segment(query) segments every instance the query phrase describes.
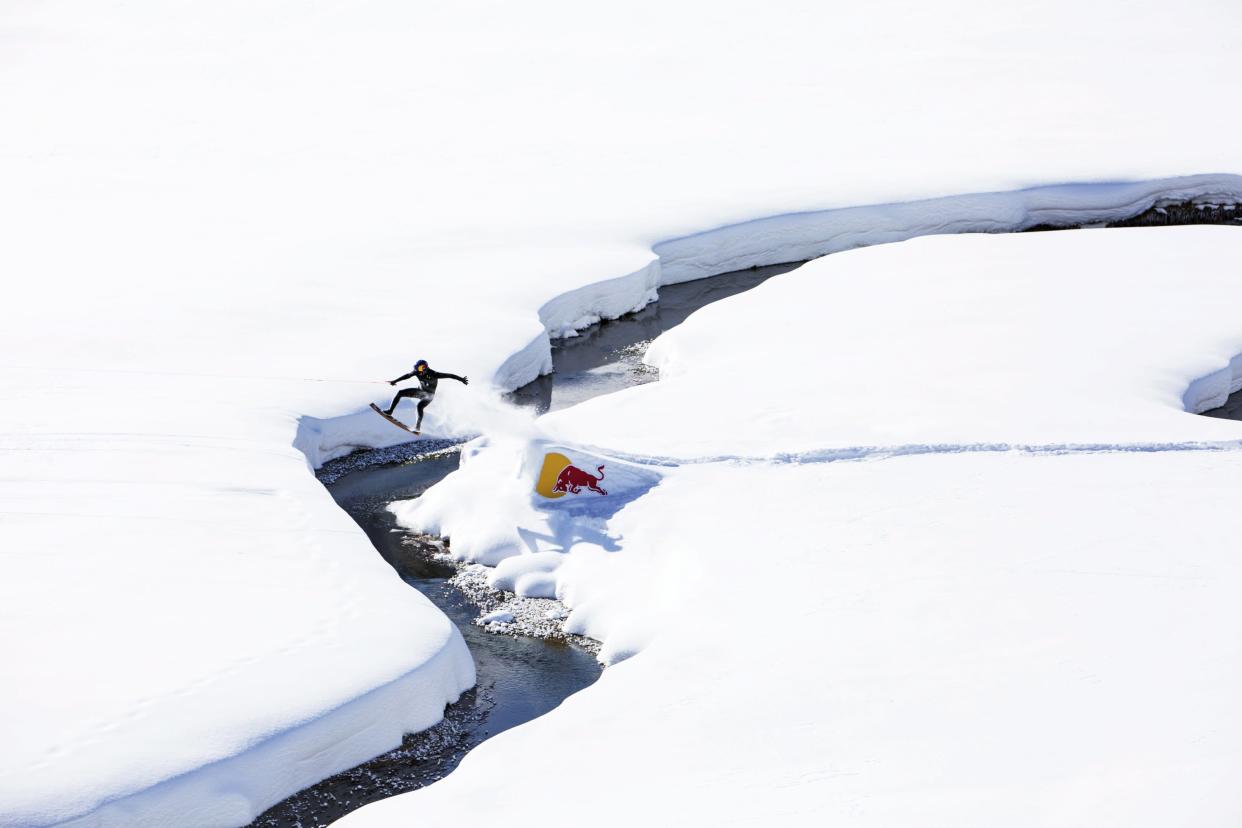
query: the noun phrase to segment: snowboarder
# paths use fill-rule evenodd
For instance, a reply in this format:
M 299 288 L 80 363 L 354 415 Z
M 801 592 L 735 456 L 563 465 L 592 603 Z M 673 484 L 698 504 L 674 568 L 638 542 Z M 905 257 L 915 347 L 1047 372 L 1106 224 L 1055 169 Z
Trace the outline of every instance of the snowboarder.
M 403 389 L 398 392 L 387 409 L 380 412 L 390 419 L 401 399 L 408 397 L 419 400 L 417 407 L 417 421 L 412 431 L 416 435 L 420 434 L 424 412 L 434 399 L 439 379 L 451 379 L 459 381 L 464 385 L 468 384 L 468 378 L 449 373 L 439 372 L 431 368 L 426 360 L 419 359 L 415 364 L 412 371 L 390 381 L 389 384 L 394 386 L 407 379 L 414 378 L 418 380 L 420 387 Z

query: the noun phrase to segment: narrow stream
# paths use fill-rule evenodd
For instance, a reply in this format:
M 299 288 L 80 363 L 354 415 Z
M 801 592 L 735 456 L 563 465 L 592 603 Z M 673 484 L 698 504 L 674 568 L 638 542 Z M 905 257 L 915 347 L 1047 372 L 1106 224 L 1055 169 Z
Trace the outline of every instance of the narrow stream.
M 554 341 L 552 351 L 555 373 L 544 376 L 512 393 L 509 398 L 518 405 L 532 407 L 541 413 L 567 407 L 594 397 L 655 380 L 656 373 L 642 365 L 642 358 L 651 339 L 680 324 L 693 312 L 712 303 L 754 288 L 768 279 L 799 267 L 803 263 L 797 262 L 743 270 L 661 288 L 658 301 L 635 313 L 593 326 L 574 337 Z
M 435 548 L 402 530 L 387 507 L 391 502 L 416 498 L 458 466 L 459 453 L 451 450 L 425 457 L 411 453 L 406 462 L 374 465 L 350 471 L 351 466 L 328 468 L 322 478 L 336 502 L 355 519 L 384 559 L 413 587 L 431 599 L 459 628 L 476 662 L 477 685 L 446 709 L 444 721 L 429 730 L 406 736 L 401 747 L 295 794 L 262 814 L 252 825 L 264 828 L 308 828 L 324 826 L 367 803 L 429 785 L 453 770 L 466 752 L 491 736 L 547 713 L 570 695 L 596 681 L 602 669 L 591 652 L 572 643 L 488 632 L 473 623 L 479 610 L 450 580 L 454 567 L 434 560 Z M 554 372 L 510 394 L 513 403 L 545 412 L 656 379 L 656 374 L 641 363 L 649 340 L 682 322 L 698 308 L 755 287 L 770 277 L 793 270 L 799 262 L 735 272 L 663 288 L 659 301 L 636 313 L 592 326 L 575 337 L 553 343 Z
M 1242 390 L 1228 397 L 1226 403 L 1222 406 L 1218 408 L 1203 412 L 1204 415 L 1219 418 L 1238 420 L 1242 420 Z

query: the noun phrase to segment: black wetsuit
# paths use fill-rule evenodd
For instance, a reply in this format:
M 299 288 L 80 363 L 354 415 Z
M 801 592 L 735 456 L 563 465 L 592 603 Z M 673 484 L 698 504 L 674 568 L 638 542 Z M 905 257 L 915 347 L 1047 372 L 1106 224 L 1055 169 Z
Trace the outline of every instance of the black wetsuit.
M 433 401 L 440 379 L 453 379 L 468 385 L 467 378 L 449 373 L 435 371 L 428 366 L 420 373 L 416 369 L 391 381 L 390 384 L 395 384 L 410 378 L 416 378 L 420 384 L 420 388 L 411 388 L 403 389 L 397 393 L 385 413 L 391 415 L 402 398 L 411 398 L 419 400 L 417 407 L 418 418 L 414 430 L 420 431 L 424 412 L 427 406 Z

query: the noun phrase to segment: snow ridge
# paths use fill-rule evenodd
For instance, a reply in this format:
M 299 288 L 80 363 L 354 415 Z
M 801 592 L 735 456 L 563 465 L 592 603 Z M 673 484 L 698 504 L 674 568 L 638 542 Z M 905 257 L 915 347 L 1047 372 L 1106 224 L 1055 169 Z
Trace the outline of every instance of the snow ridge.
M 773 216 L 734 224 L 661 242 L 653 247 L 661 262 L 662 284 L 673 284 L 734 270 L 777 263 L 806 260 L 859 247 L 906 240 L 920 236 L 980 232 L 1015 232 L 1042 225 L 1067 226 L 1108 222 L 1132 217 L 1160 204 L 1186 202 L 1201 204 L 1236 201 L 1242 194 L 1242 176 L 1231 174 L 1205 174 L 1143 181 L 1067 183 L 1000 192 L 972 193 L 897 203 L 867 205 Z
M 402 676 L 305 723 L 261 740 L 245 751 L 96 806 L 86 814 L 60 823 L 65 828 L 100 828 L 123 825 L 184 825 L 187 803 L 196 803 L 195 825 L 245 825 L 308 778 L 326 778 L 387 751 L 407 733 L 422 731 L 442 720 L 445 703 L 454 701 L 475 682 L 473 661 L 461 657 L 465 644 L 443 647 L 423 664 Z M 3 825 L 43 825 L 40 814 L 6 814 Z M 460 633 L 453 628 L 453 640 L 460 643 Z
M 1242 440 L 1218 441 L 1146 442 L 1118 443 L 1060 443 L 1038 444 L 1002 443 L 910 444 L 886 446 L 855 446 L 795 452 L 782 452 L 765 455 L 717 455 L 689 458 L 681 458 L 638 455 L 595 447 L 583 446 L 582 450 L 635 464 L 673 468 L 682 466 L 732 462 L 737 463 L 812 464 L 864 460 L 877 460 L 928 454 L 1017 453 L 1036 456 L 1083 454 L 1192 452 L 1221 452 L 1242 450 Z

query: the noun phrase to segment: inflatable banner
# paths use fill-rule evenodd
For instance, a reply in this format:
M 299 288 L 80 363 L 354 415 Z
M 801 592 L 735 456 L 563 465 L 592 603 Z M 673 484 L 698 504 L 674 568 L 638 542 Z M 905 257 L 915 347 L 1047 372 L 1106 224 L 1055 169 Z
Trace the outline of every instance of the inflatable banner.
M 572 512 L 610 513 L 644 493 L 661 480 L 660 473 L 653 467 L 590 453 L 569 447 L 536 443 L 528 455 L 529 467 L 533 473 L 535 494 L 545 505 L 569 508 Z
M 607 496 L 607 491 L 598 485 L 605 478 L 605 464 L 599 464 L 594 475 L 582 470 L 573 464 L 569 457 L 558 452 L 550 452 L 545 455 L 536 485 L 536 491 L 545 497 L 554 499 L 570 494 L 578 494 L 585 489 L 598 495 Z

